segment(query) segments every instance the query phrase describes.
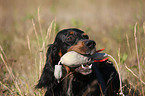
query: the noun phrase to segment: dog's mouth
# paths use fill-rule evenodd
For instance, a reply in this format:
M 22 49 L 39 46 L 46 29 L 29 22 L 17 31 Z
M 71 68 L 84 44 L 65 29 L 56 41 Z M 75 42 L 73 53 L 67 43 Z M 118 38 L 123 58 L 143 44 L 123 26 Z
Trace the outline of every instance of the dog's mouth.
M 82 64 L 82 65 L 76 68 L 75 71 L 84 75 L 87 75 L 91 73 L 92 71 L 92 64 Z
M 94 61 L 93 57 L 92 59 L 92 54 L 81 54 L 75 51 L 70 51 L 68 52 L 62 56 L 60 60 L 61 64 L 63 64 L 69 67 L 69 69 L 75 70 L 75 72 L 82 73 L 80 74 L 86 75 L 90 74 L 92 71 L 92 64 Z
M 65 65 L 72 69 L 73 69 L 77 72 L 82 73 L 80 74 L 86 75 L 90 74 L 92 71 L 92 63 L 97 62 L 102 62 L 107 60 L 109 58 L 105 58 L 109 55 L 105 53 L 97 53 L 103 50 L 105 49 L 102 49 L 97 51 L 96 52 L 94 55 L 88 54 L 81 54 L 74 51 L 67 52 L 66 54 L 61 57 L 60 62 Z
M 80 64 L 80 66 L 78 66 L 75 70 L 75 71 L 84 75 L 87 75 L 92 73 L 92 68 L 93 64 L 92 66 L 93 61 L 92 58 L 90 58 L 92 54 L 84 54 L 82 55 L 88 58 L 88 62 L 84 63 L 85 64 Z

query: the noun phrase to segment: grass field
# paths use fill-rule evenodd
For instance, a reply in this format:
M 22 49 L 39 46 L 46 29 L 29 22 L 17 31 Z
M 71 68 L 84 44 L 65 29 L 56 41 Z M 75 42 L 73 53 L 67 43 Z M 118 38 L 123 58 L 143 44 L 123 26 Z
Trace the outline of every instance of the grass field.
M 116 60 L 118 64 L 123 83 L 123 88 L 124 94 L 131 96 L 144 96 L 145 94 L 145 43 L 145 1 L 143 0 L 85 0 L 72 0 L 74 1 L 66 0 L 27 0 L 0 0 L 0 95 L 3 96 L 25 96 L 43 96 L 45 92 L 45 89 L 39 90 L 35 90 L 34 88 L 38 80 L 45 62 L 45 57 L 48 44 L 53 43 L 54 38 L 57 32 L 65 28 L 70 28 L 74 27 L 79 28 L 85 31 L 91 38 L 97 42 L 97 49 L 105 48 L 104 52 L 105 52 L 113 56 Z

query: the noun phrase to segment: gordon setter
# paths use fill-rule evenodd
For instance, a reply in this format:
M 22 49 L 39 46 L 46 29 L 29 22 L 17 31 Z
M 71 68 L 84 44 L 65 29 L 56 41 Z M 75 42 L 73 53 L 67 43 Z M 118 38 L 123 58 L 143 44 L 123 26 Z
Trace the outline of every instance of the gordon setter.
M 36 86 L 36 88 L 43 88 L 41 87 L 47 88 L 47 90 L 45 94 L 45 96 L 103 96 L 118 96 L 120 86 L 119 83 L 119 77 L 117 72 L 115 68 L 112 63 L 108 60 L 98 63 L 93 63 L 93 65 L 90 72 L 89 73 L 87 69 L 82 70 L 82 66 L 76 67 L 71 67 L 64 65 L 63 64 L 62 70 L 62 74 L 63 74 L 60 80 L 60 82 L 55 78 L 54 73 L 54 69 L 55 65 L 57 65 L 60 59 L 66 52 L 70 51 L 74 51 L 81 54 L 86 55 L 93 55 L 96 51 L 96 45 L 95 41 L 91 40 L 89 40 L 89 36 L 81 30 L 79 29 L 73 28 L 69 28 L 71 29 L 65 29 L 60 31 L 57 35 L 53 44 L 49 45 L 49 47 L 47 51 L 47 55 L 46 63 L 41 76 L 39 82 Z M 87 66 L 88 65 L 84 66 L 87 67 Z

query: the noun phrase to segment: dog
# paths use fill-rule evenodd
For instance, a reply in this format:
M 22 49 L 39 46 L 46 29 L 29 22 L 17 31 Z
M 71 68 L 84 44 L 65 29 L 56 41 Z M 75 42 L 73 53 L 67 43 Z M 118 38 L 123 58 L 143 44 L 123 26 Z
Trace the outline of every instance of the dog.
M 87 67 L 90 66 L 89 64 L 84 66 L 84 68 L 81 67 L 83 66 L 75 67 L 71 67 L 64 65 L 62 65 L 62 76 L 59 81 L 55 78 L 54 73 L 55 64 L 56 66 L 60 60 L 61 57 L 66 53 L 70 51 L 74 51 L 80 54 L 87 55 L 92 55 L 96 53 L 96 44 L 94 40 L 90 40 L 88 35 L 83 31 L 79 29 L 75 28 L 71 28 L 67 29 L 64 29 L 58 32 L 58 33 L 53 44 L 49 45 L 46 56 L 47 57 L 45 66 L 44 66 L 42 74 L 38 83 L 35 88 L 43 88 L 41 87 L 47 88 L 47 90 L 45 94 L 45 96 L 103 96 L 118 96 L 119 92 L 120 85 L 119 82 L 119 76 L 114 66 L 113 67 L 113 63 L 108 60 L 101 62 L 96 62 L 91 65 L 93 65 L 91 69 L 87 70 Z

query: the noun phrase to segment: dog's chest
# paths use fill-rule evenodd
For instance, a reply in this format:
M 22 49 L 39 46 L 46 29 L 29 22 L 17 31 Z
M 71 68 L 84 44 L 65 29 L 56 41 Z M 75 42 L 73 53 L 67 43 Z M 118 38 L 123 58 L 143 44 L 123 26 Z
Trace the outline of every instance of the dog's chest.
M 97 88 L 98 84 L 98 81 L 96 79 L 92 78 L 85 78 L 83 77 L 82 79 L 80 75 L 80 77 L 76 76 L 76 78 L 73 74 L 71 77 L 70 75 L 68 80 L 68 77 L 65 81 L 66 86 L 65 84 L 66 87 L 67 85 L 66 90 L 66 92 L 67 96 L 92 96 L 94 93 L 97 94 L 96 92 L 98 91 L 96 91 L 98 87 Z

